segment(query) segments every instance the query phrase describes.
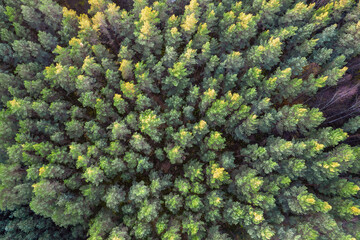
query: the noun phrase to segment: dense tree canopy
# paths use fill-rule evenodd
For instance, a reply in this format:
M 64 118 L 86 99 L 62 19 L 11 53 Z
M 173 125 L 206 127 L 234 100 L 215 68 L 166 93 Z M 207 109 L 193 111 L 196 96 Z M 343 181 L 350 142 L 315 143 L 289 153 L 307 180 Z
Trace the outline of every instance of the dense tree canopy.
M 300 0 L 195 0 L 183 1 L 161 0 L 156 1 L 134 0 L 132 7 L 122 7 L 110 0 L 89 0 L 89 11 L 84 15 L 59 5 L 53 0 L 0 0 L 0 239 L 80 239 L 99 240 L 154 239 L 170 240 L 185 239 L 286 239 L 353 240 L 360 239 L 360 145 L 350 145 L 345 142 L 348 137 L 359 134 L 360 122 L 356 102 L 344 125 L 332 125 L 320 109 L 308 104 L 320 90 L 337 86 L 347 72 L 346 62 L 360 54 L 360 4 L 352 0 L 337 0 L 321 5 Z

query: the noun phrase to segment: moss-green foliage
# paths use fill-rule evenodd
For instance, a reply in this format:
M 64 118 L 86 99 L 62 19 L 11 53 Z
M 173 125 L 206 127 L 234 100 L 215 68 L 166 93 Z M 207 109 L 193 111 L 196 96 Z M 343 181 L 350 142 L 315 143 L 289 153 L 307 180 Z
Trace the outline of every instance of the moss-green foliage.
M 319 109 L 313 108 L 298 100 L 313 96 L 320 88 L 335 86 L 346 71 L 346 61 L 360 53 L 360 4 L 350 0 L 337 0 L 317 8 L 314 4 L 293 0 L 219 1 L 207 0 L 173 1 L 161 0 L 157 1 L 135 0 L 132 8 L 124 8 L 109 0 L 89 0 L 89 13 L 79 15 L 74 11 L 62 8 L 51 0 L 0 0 L 0 88 L 1 98 L 0 127 L 0 239 L 88 239 L 92 240 L 153 239 L 359 239 L 360 191 L 360 148 L 343 143 L 350 134 L 358 134 L 358 116 L 349 120 L 341 130 L 324 125 L 325 117 Z

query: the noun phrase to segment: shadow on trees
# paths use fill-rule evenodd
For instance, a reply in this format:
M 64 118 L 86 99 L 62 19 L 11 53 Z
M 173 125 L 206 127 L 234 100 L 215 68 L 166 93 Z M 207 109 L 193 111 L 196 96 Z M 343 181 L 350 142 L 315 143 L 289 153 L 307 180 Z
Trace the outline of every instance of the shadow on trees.
M 78 14 L 83 13 L 87 13 L 87 12 L 90 7 L 90 3 L 89 5 L 88 0 L 57 0 L 58 3 L 63 6 L 67 7 L 67 8 L 75 10 Z M 113 0 L 113 2 L 114 2 L 123 9 L 129 10 L 131 9 L 133 4 L 133 0 Z
M 83 13 L 87 13 L 87 12 L 90 7 L 90 3 L 89 5 L 88 0 L 56 0 L 59 4 L 68 8 L 74 10 L 79 14 Z M 127 10 L 128 11 L 132 9 L 134 0 L 111 0 L 123 9 Z M 184 7 L 184 6 L 188 4 L 190 0 L 180 0 L 176 5 L 174 11 L 175 14 L 178 15 L 182 14 Z M 170 4 L 176 2 L 176 0 L 168 0 L 169 5 Z M 148 2 L 151 4 L 157 0 L 149 0 Z

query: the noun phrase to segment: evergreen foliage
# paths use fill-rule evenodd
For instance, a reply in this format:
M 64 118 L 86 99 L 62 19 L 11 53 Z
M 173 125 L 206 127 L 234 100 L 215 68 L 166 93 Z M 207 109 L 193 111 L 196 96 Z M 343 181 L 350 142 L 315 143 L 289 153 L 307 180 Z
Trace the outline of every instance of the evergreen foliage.
M 0 0 L 0 239 L 79 239 L 102 240 L 137 239 L 282 239 L 332 239 L 353 240 L 360 239 L 360 147 L 344 143 L 349 134 L 359 134 L 359 116 L 351 118 L 340 128 L 327 126 L 322 112 L 299 101 L 299 96 L 313 97 L 320 88 L 335 86 L 347 71 L 346 62 L 360 54 L 360 4 L 352 0 L 336 0 L 319 7 L 301 0 L 223 0 L 158 1 L 134 0 L 132 8 L 122 8 L 110 0 L 89 0 L 90 8 L 87 14 L 80 14 L 59 5 L 52 0 Z

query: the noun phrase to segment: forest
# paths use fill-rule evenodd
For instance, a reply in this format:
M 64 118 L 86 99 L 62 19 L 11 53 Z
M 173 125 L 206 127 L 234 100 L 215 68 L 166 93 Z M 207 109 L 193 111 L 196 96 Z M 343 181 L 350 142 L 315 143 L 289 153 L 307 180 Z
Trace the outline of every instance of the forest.
M 355 0 L 57 0 L 0 0 L 0 240 L 314 240 L 360 240 L 360 2 Z

